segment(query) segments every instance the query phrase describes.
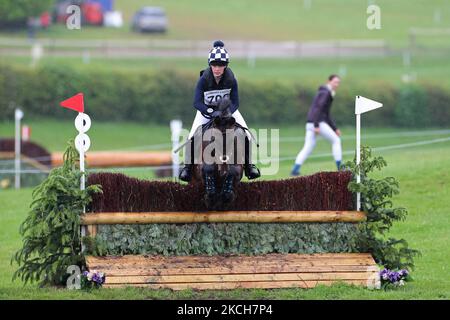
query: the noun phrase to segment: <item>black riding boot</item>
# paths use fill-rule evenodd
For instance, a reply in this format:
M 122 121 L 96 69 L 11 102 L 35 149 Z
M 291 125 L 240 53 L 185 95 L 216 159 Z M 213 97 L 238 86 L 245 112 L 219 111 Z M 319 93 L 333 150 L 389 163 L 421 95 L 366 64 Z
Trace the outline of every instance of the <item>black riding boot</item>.
M 246 176 L 249 180 L 255 179 L 260 177 L 260 171 L 255 165 L 251 163 L 251 143 L 248 138 L 247 136 L 245 139 L 245 157 L 244 172 Z
M 192 169 L 194 161 L 193 157 L 194 153 L 194 146 L 193 139 L 191 139 L 191 142 L 186 145 L 185 148 L 185 165 L 181 170 L 179 174 L 179 179 L 183 181 L 188 182 L 191 180 L 192 176 Z
M 260 175 L 260 170 L 253 164 L 246 164 L 244 168 L 244 171 L 246 176 L 249 180 L 259 178 L 261 174 Z
M 183 181 L 188 182 L 191 180 L 192 176 L 192 164 L 185 164 L 185 165 L 181 170 L 179 174 L 179 179 Z

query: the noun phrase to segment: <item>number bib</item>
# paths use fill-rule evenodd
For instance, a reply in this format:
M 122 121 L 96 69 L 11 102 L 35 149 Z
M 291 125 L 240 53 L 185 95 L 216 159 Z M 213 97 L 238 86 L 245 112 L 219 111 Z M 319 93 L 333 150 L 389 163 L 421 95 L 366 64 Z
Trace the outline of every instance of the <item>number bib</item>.
M 225 98 L 229 98 L 230 96 L 231 89 L 223 89 L 221 90 L 217 90 L 205 91 L 204 94 L 204 101 L 205 105 L 212 106 L 218 106 L 221 100 Z

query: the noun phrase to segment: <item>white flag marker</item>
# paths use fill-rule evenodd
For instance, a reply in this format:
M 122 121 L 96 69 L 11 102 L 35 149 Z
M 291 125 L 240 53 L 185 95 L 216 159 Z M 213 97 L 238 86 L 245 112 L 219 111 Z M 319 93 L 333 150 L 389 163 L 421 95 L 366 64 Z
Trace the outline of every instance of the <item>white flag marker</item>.
M 356 96 L 355 103 L 355 113 L 356 115 L 368 112 L 369 111 L 379 108 L 383 106 L 384 105 L 378 102 L 361 96 Z
M 356 164 L 359 165 L 361 158 L 360 152 L 361 146 L 360 147 L 361 137 L 361 114 L 370 111 L 377 109 L 383 106 L 383 104 L 373 100 L 360 96 L 356 96 L 355 101 L 356 128 Z M 361 195 L 359 191 L 357 194 L 357 211 L 361 210 Z M 360 173 L 358 169 L 357 180 L 358 185 L 361 181 Z

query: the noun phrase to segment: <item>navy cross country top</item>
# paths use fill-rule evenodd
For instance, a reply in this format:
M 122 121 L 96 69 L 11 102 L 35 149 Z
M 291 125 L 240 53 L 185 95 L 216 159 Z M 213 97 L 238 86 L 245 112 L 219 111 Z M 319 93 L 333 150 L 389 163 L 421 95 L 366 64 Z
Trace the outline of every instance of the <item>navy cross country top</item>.
M 203 114 L 209 114 L 207 110 L 210 108 L 215 109 L 223 98 L 229 98 L 231 102 L 230 110 L 232 114 L 238 109 L 239 105 L 238 85 L 233 73 L 230 68 L 226 67 L 219 83 L 217 83 L 210 67 L 200 72 L 200 76 L 195 90 L 194 101 L 194 107 Z

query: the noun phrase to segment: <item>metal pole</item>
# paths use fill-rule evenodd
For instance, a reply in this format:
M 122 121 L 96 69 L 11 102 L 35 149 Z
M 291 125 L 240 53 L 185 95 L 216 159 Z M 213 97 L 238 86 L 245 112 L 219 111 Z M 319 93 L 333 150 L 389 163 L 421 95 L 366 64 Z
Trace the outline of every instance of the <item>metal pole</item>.
M 21 131 L 21 120 L 23 117 L 23 113 L 20 109 L 16 109 L 15 112 L 15 189 L 20 189 L 21 185 Z
M 356 114 L 356 163 L 359 167 L 360 163 L 360 155 L 361 149 L 360 151 L 361 129 L 361 116 L 360 114 Z M 357 211 L 359 211 L 361 207 L 361 195 L 359 191 L 357 194 Z M 360 171 L 358 167 L 357 180 L 358 185 L 361 182 Z
M 85 190 L 85 170 L 84 151 L 82 147 L 80 151 L 79 149 L 80 161 L 80 170 L 81 174 L 80 183 L 80 188 L 81 190 Z M 85 247 L 82 241 L 82 239 L 86 236 L 87 226 L 83 225 L 80 228 L 80 234 L 81 248 L 81 252 L 84 253 L 86 248 Z M 86 210 L 85 206 L 83 206 L 83 214 L 85 214 Z
M 81 176 L 80 179 L 80 190 L 85 190 L 85 146 L 84 144 L 86 143 L 83 138 L 83 142 L 82 145 L 78 148 L 77 149 L 79 153 L 79 164 Z M 82 240 L 87 234 L 87 226 L 81 224 L 80 229 L 80 230 L 81 252 L 84 253 L 86 248 L 82 241 Z M 86 213 L 86 209 L 84 205 L 83 208 L 83 214 Z M 81 130 L 77 128 L 79 130 L 80 134 L 87 131 Z M 83 117 L 84 113 L 79 113 L 79 116 Z M 83 122 L 84 124 L 84 119 Z
M 85 190 L 85 169 L 84 156 L 84 152 L 82 149 L 80 152 L 79 150 L 80 160 L 80 170 L 81 174 L 80 185 L 80 190 Z

